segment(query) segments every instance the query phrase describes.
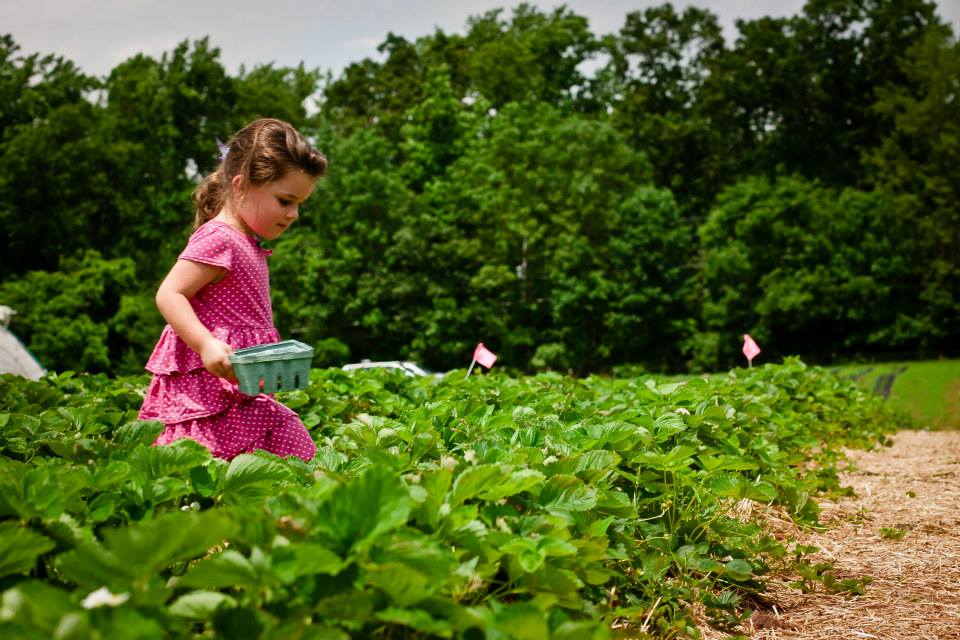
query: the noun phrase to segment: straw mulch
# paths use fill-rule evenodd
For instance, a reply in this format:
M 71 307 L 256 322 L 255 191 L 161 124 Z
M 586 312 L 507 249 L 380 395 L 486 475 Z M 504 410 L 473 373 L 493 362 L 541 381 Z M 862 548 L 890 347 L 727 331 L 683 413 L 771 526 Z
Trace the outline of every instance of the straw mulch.
M 821 548 L 812 561 L 833 563 L 836 578 L 873 577 L 862 596 L 828 594 L 820 584 L 814 593 L 804 593 L 787 585 L 796 576 L 776 575 L 767 584 L 769 600 L 737 631 L 751 639 L 937 639 L 960 638 L 960 431 L 904 431 L 894 436 L 894 446 L 868 452 L 848 451 L 852 466 L 842 476 L 843 486 L 851 486 L 857 495 L 834 502 L 821 501 L 821 522 L 827 529 L 820 531 L 803 531 L 772 510 L 754 505 L 754 516 L 764 519 L 782 541 L 791 540 Z M 700 626 L 705 640 L 730 637 L 704 624 Z

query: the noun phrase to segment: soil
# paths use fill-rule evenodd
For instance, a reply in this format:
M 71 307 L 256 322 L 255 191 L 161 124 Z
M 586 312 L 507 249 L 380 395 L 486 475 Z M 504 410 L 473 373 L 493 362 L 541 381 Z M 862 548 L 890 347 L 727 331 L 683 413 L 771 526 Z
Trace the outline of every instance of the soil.
M 859 595 L 827 593 L 821 584 L 810 594 L 789 586 L 796 576 L 774 576 L 767 584 L 769 600 L 737 632 L 751 639 L 960 639 L 960 431 L 903 431 L 893 436 L 893 445 L 869 451 L 847 451 L 851 465 L 842 477 L 842 485 L 851 487 L 856 495 L 831 502 L 820 500 L 822 530 L 801 530 L 771 510 L 756 513 L 767 521 L 779 538 L 821 548 L 812 561 L 832 563 L 835 578 L 872 579 Z M 731 636 L 702 626 L 704 640 Z

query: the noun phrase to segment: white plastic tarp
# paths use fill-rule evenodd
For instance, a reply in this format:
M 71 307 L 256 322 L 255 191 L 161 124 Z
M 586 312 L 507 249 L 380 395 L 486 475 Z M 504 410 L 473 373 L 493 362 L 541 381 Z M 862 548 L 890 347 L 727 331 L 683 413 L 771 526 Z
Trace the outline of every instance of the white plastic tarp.
M 35 380 L 39 379 L 45 372 L 44 370 L 33 356 L 13 334 L 7 330 L 6 325 L 13 311 L 8 307 L 0 305 L 0 373 L 9 373 L 29 378 Z

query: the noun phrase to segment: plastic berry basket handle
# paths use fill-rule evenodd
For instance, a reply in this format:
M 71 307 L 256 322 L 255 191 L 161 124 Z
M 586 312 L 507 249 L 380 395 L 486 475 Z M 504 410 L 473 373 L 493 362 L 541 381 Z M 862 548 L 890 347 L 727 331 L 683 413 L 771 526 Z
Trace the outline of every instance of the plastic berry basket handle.
M 314 350 L 310 345 L 294 340 L 287 340 L 280 342 L 255 346 L 234 351 L 230 358 L 237 379 L 240 392 L 252 396 L 262 393 L 272 393 L 306 388 L 309 383 L 309 372 Z

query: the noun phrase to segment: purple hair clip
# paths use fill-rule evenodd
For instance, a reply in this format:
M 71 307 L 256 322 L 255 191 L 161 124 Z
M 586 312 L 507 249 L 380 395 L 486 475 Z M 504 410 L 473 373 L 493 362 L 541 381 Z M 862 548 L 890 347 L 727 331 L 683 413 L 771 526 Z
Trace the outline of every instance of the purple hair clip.
M 221 162 L 225 162 L 230 149 L 229 145 L 225 144 L 218 139 L 216 139 L 216 143 L 220 153 L 219 158 Z

